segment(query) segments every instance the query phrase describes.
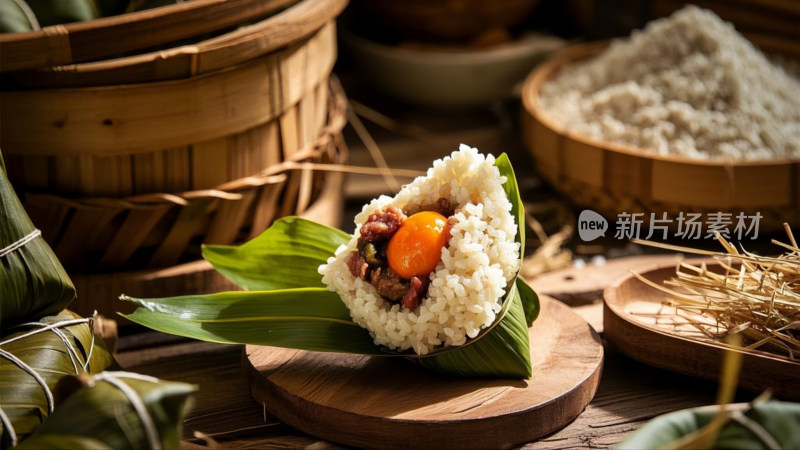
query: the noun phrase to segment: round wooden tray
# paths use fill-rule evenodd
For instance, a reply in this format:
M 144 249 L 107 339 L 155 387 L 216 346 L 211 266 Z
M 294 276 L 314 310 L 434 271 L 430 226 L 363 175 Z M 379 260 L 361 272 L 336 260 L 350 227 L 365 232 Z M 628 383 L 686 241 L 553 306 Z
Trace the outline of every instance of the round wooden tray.
M 505 448 L 542 437 L 562 427 L 580 414 L 593 397 L 599 383 L 604 351 L 599 337 L 587 323 L 567 306 L 551 298 L 541 297 L 541 314 L 530 329 L 533 374 L 530 380 L 456 378 L 433 373 L 403 359 L 311 352 L 270 347 L 246 346 L 244 363 L 255 399 L 280 420 L 306 433 L 328 440 L 357 447 L 406 449 L 411 448 Z
M 659 311 L 662 302 L 668 295 L 642 282 L 631 275 L 627 275 L 607 287 L 604 294 L 604 337 L 626 355 L 647 364 L 697 377 L 713 380 L 719 380 L 725 348 L 712 341 L 686 337 L 692 331 L 697 335 L 697 329 L 684 330 L 667 323 L 656 324 L 653 314 Z M 739 387 L 759 392 L 769 389 L 778 397 L 796 400 L 800 399 L 800 364 L 762 352 L 742 352 L 742 366 L 739 378 Z M 642 272 L 642 276 L 659 284 L 675 275 L 675 263 Z
M 800 160 L 748 161 L 727 161 L 697 160 L 685 157 L 655 155 L 645 150 L 593 139 L 572 133 L 553 122 L 541 108 L 538 100 L 540 87 L 565 66 L 597 54 L 607 46 L 607 41 L 572 46 L 558 53 L 535 69 L 525 81 L 522 94 L 524 109 L 522 116 L 523 140 L 533 156 L 540 174 L 552 185 L 577 203 L 614 218 L 620 212 L 670 213 L 672 219 L 680 212 L 724 212 L 754 214 L 761 213 L 761 228 L 780 229 L 783 223 L 800 224 Z

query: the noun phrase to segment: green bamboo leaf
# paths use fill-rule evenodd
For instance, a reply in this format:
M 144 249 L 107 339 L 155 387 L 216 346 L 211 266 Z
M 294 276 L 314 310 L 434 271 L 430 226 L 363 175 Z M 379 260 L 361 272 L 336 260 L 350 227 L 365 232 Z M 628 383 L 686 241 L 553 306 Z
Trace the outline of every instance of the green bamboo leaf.
M 528 327 L 530 327 L 538 316 L 540 311 L 540 305 L 538 296 L 532 288 L 524 281 L 520 278 L 518 276 L 516 280 L 516 285 L 520 295 Z
M 187 397 L 196 391 L 196 386 L 184 383 L 168 382 L 149 377 L 122 372 L 105 372 L 84 381 L 83 386 L 66 398 L 43 424 L 17 448 L 42 448 L 45 444 L 65 435 L 71 442 L 85 442 L 93 448 L 134 449 L 152 448 L 157 445 L 166 449 L 180 448 L 181 425 Z M 137 412 L 134 401 L 142 401 L 143 411 Z M 152 421 L 153 427 L 147 430 L 148 419 Z M 53 448 L 70 448 L 64 444 L 58 445 Z M 73 448 L 86 448 L 82 445 Z
M 43 27 L 74 22 L 91 20 L 99 17 L 99 13 L 93 0 L 26 0 L 27 3 L 34 12 L 38 20 L 39 24 Z
M 520 267 L 524 261 L 525 237 L 525 220 L 524 203 L 522 202 L 514 170 L 506 153 L 502 153 L 496 160 L 495 164 L 499 169 L 501 176 L 505 176 L 507 180 L 503 187 L 507 197 L 512 205 L 512 209 L 511 213 L 518 227 L 517 240 L 520 244 Z M 529 286 L 525 285 L 521 290 L 522 300 L 528 326 L 531 326 L 538 315 L 539 307 L 539 302 L 538 297 Z
M 297 217 L 286 217 L 275 221 L 270 228 L 254 239 L 239 246 L 205 245 L 202 251 L 203 256 L 221 274 L 243 288 L 251 291 L 309 287 L 325 287 L 317 270 L 332 255 L 339 246 L 348 242 L 351 237 L 340 230 Z
M 34 30 L 40 28 L 37 20 L 33 12 L 24 0 L 0 0 L 0 33 L 14 32 L 24 32 Z
M 66 307 L 75 296 L 74 286 L 50 247 L 38 233 L 21 204 L 8 180 L 2 158 L 0 153 L 0 312 L 0 330 L 7 330 L 12 326 L 25 321 L 36 320 L 43 316 L 57 313 Z
M 378 355 L 386 354 L 380 347 L 376 346 L 366 330 L 353 323 L 347 309 L 336 294 L 324 288 L 304 288 L 287 290 L 230 292 L 216 294 L 187 296 L 158 299 L 139 299 L 123 296 L 122 300 L 131 301 L 140 306 L 133 313 L 123 316 L 137 323 L 159 331 L 216 343 L 266 345 L 307 350 Z
M 503 302 L 503 307 L 493 327 L 484 330 L 475 338 L 467 342 L 464 346 L 431 352 L 430 356 L 417 359 L 420 364 L 430 369 L 444 373 L 465 376 L 485 376 L 523 378 L 529 378 L 532 372 L 530 360 L 530 353 L 528 329 L 538 315 L 540 307 L 537 294 L 518 276 L 509 284 L 508 293 Z M 507 156 L 504 152 L 496 160 L 495 164 L 501 173 L 508 180 L 502 185 L 512 206 L 511 213 L 518 227 L 516 240 L 520 245 L 520 266 L 524 258 L 525 227 L 524 223 L 524 206 L 521 200 L 513 169 Z
M 770 400 L 747 409 L 747 405 L 726 405 L 729 410 L 737 412 L 731 415 L 735 416 L 724 425 L 711 448 L 740 449 L 770 449 L 770 441 L 782 448 L 800 448 L 800 404 Z M 614 448 L 619 449 L 666 448 L 681 438 L 702 428 L 710 423 L 720 410 L 715 406 L 682 410 L 657 417 L 646 424 Z M 745 419 L 737 419 L 736 416 L 743 416 Z
M 531 366 L 528 328 L 525 313 L 516 283 L 512 283 L 510 292 L 505 300 L 502 317 L 496 325 L 483 335 L 468 342 L 468 344 L 445 352 L 437 353 L 429 357 L 423 357 L 416 359 L 423 367 L 443 373 L 468 377 L 495 377 L 530 378 L 532 371 Z
M 21 442 L 18 446 L 14 447 L 17 450 L 24 450 L 29 449 L 34 450 L 38 449 L 61 450 L 73 450 L 77 449 L 88 450 L 116 450 L 100 441 L 91 437 L 65 434 L 36 434 Z
M 23 450 L 30 449 L 32 450 L 45 448 L 51 450 L 73 450 L 77 449 L 88 450 L 114 450 L 113 448 L 96 439 L 86 436 L 78 436 L 67 434 L 36 434 L 23 441 L 14 448 L 17 450 Z
M 93 341 L 90 326 L 84 323 L 74 325 L 58 328 L 63 334 L 64 340 L 53 331 L 29 334 L 34 330 L 43 328 L 38 326 L 26 326 L 0 339 L 0 350 L 13 356 L 0 357 L 0 406 L 9 418 L 18 436 L 23 438 L 32 432 L 50 413 L 50 402 L 46 392 L 33 376 L 8 359 L 12 357 L 24 362 L 39 375 L 51 392 L 59 380 L 66 376 L 84 373 L 84 365 L 87 373 L 98 373 L 113 363 L 110 355 L 99 338 Z M 62 311 L 58 316 L 46 317 L 38 322 L 42 325 L 49 325 L 73 322 L 81 318 L 70 311 Z

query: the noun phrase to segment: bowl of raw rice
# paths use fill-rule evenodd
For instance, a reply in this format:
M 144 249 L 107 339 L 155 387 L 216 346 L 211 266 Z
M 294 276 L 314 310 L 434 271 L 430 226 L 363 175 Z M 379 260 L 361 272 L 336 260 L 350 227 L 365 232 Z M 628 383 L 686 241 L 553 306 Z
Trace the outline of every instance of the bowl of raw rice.
M 574 45 L 552 56 L 529 75 L 523 87 L 522 134 L 542 177 L 579 206 L 588 207 L 612 219 L 623 213 L 644 213 L 644 219 L 676 218 L 680 213 L 727 214 L 735 224 L 737 216 L 759 217 L 762 231 L 779 228 L 784 222 L 800 226 L 800 80 L 790 67 L 776 65 L 732 27 L 709 11 L 688 6 L 667 19 L 656 20 L 626 39 Z

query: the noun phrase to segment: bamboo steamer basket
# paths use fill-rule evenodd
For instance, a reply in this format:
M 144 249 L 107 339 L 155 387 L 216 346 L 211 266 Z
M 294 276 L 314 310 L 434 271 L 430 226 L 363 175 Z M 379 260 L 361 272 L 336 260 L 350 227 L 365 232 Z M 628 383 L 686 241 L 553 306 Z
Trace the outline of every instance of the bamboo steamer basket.
M 221 184 L 258 173 L 267 167 L 288 159 L 318 136 L 325 122 L 329 76 L 336 58 L 335 24 L 330 21 L 312 35 L 280 50 L 231 67 L 177 80 L 95 87 L 3 91 L 0 97 L 0 147 L 8 155 L 10 180 L 19 188 L 77 196 L 127 196 L 158 192 L 177 192 L 213 188 Z
M 0 70 L 5 72 L 62 65 L 76 62 L 101 59 L 108 56 L 151 47 L 220 30 L 241 24 L 275 12 L 299 0 L 193 0 L 163 7 L 89 21 L 50 26 L 31 32 L 0 34 Z
M 28 88 L 4 84 L 0 100 L 0 145 L 7 156 L 9 175 L 45 236 L 68 268 L 85 272 L 161 268 L 198 258 L 201 242 L 224 244 L 239 242 L 264 230 L 275 217 L 303 213 L 320 193 L 326 174 L 296 167 L 300 163 L 339 163 L 345 157 L 339 131 L 343 125 L 343 93 L 331 97 L 330 76 L 336 57 L 335 17 L 346 7 L 347 0 L 195 0 L 189 3 L 80 24 L 64 25 L 71 56 L 60 61 L 75 62 L 108 54 L 81 50 L 90 35 L 99 38 L 117 33 L 125 40 L 116 53 L 145 46 L 125 41 L 141 31 L 173 24 L 177 30 L 142 39 L 168 47 L 172 40 L 216 29 L 215 36 L 161 51 L 59 67 L 41 67 L 31 62 L 30 69 L 3 73 L 4 80 L 30 81 Z M 0 36 L 0 54 L 16 53 L 19 44 L 42 38 L 41 32 Z M 219 19 L 222 24 L 198 25 L 194 21 L 216 21 L 215 16 L 233 8 L 251 8 L 250 13 L 233 13 L 238 19 Z M 256 22 L 233 30 L 225 28 L 244 20 Z
M 655 213 L 660 220 L 662 212 L 674 219 L 681 212 L 687 213 L 742 212 L 748 215 L 761 214 L 760 231 L 778 230 L 785 221 L 794 226 L 800 225 L 800 160 L 742 161 L 697 160 L 685 157 L 653 155 L 646 150 L 593 139 L 572 133 L 556 124 L 539 105 L 538 97 L 541 86 L 566 66 L 597 54 L 607 46 L 607 42 L 574 45 L 556 54 L 533 71 L 523 85 L 522 135 L 524 143 L 532 155 L 539 172 L 546 181 L 578 205 L 589 208 L 613 219 L 620 213 Z
M 222 69 L 251 60 L 280 49 L 300 39 L 307 38 L 325 26 L 342 12 L 348 0 L 304 0 L 293 4 L 285 10 L 254 23 L 217 36 L 192 43 L 162 50 L 141 53 L 115 58 L 86 62 L 45 67 L 11 73 L 6 76 L 19 85 L 37 88 L 100 86 L 158 81 L 186 78 Z M 276 3 L 281 6 L 290 2 L 284 0 Z M 191 4 L 203 2 L 195 0 Z
M 29 193 L 22 194 L 23 205 L 59 258 L 70 269 L 70 274 L 126 269 L 139 269 L 167 267 L 200 258 L 200 243 L 219 244 L 233 244 L 256 236 L 268 227 L 275 218 L 306 213 L 321 197 L 321 193 L 341 188 L 341 176 L 333 178 L 339 185 L 326 188 L 326 174 L 302 163 L 340 163 L 346 159 L 346 150 L 341 133 L 346 121 L 346 99 L 338 83 L 332 83 L 332 94 L 324 96 L 328 103 L 326 123 L 319 136 L 298 148 L 282 162 L 268 167 L 258 174 L 223 183 L 213 188 L 175 193 L 158 193 L 116 198 L 106 197 L 70 198 L 55 194 Z M 322 207 L 330 217 L 336 218 L 341 206 L 327 200 Z

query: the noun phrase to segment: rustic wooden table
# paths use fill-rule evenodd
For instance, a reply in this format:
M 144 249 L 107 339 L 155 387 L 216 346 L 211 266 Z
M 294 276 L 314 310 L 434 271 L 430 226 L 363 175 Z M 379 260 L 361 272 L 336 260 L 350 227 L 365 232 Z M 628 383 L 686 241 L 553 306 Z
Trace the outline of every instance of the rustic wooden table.
M 205 448 L 209 443 L 204 437 L 231 448 L 337 448 L 337 444 L 322 441 L 279 422 L 251 397 L 242 364 L 243 347 L 194 342 L 139 330 L 121 338 L 117 359 L 125 369 L 171 380 L 195 383 L 199 389 L 184 424 L 184 448 Z M 671 411 L 715 403 L 716 383 L 677 374 L 644 365 L 626 357 L 604 342 L 606 352 L 601 382 L 593 400 L 579 416 L 557 432 L 522 447 L 528 449 L 561 448 L 604 448 L 612 446 L 653 417 Z M 449 153 L 461 142 L 494 152 L 509 151 L 523 191 L 536 191 L 540 186 L 520 144 L 514 122 L 516 111 L 505 106 L 491 112 L 466 116 L 458 120 L 438 118 L 437 114 L 428 115 L 427 131 L 390 119 L 367 112 L 372 118 L 383 122 L 383 127 L 369 126 L 391 167 L 423 170 L 434 159 Z M 590 266 L 580 271 L 572 269 L 548 274 L 531 281 L 535 290 L 563 301 L 575 309 L 602 335 L 602 288 L 634 264 L 650 264 L 654 260 L 641 256 L 634 260 L 620 260 L 601 267 Z M 379 176 L 351 176 L 344 192 L 351 201 L 343 217 L 351 217 L 360 207 L 364 199 L 390 189 Z M 350 129 L 351 164 L 363 166 L 374 164 L 366 149 Z M 740 392 L 741 401 L 751 400 L 754 394 Z M 342 229 L 352 228 L 352 224 L 344 223 Z

